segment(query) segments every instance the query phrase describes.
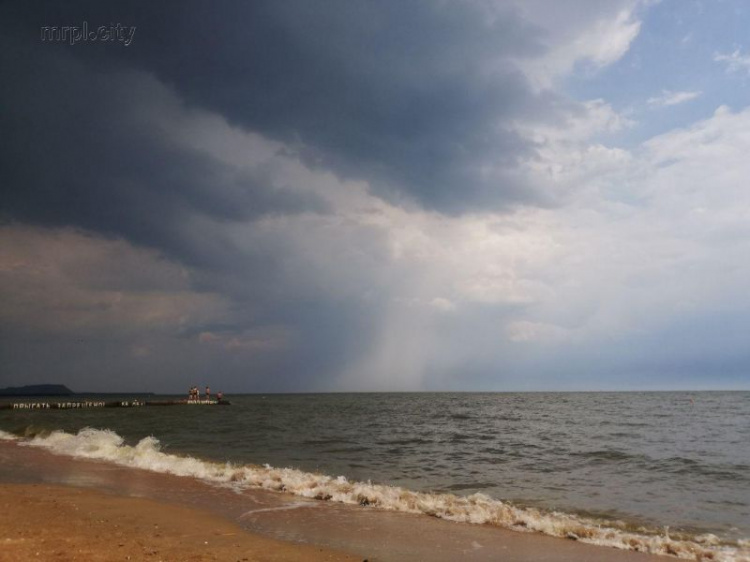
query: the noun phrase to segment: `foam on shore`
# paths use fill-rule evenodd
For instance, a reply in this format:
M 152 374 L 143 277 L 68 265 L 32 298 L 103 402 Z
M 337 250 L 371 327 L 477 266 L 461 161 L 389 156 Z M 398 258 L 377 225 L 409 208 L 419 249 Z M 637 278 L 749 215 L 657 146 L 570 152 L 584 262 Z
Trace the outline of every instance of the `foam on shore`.
M 713 534 L 693 536 L 639 528 L 635 530 L 622 523 L 589 519 L 566 513 L 546 512 L 531 508 L 521 508 L 479 493 L 464 497 L 445 493 L 417 492 L 398 487 L 347 480 L 344 476 L 335 477 L 288 468 L 211 462 L 162 452 L 159 441 L 153 437 L 146 437 L 133 446 L 127 445 L 122 437 L 112 431 L 87 428 L 73 434 L 60 431 L 19 437 L 0 431 L 0 439 L 18 439 L 20 445 L 40 447 L 61 455 L 105 461 L 124 466 L 200 479 L 206 482 L 238 489 L 261 488 L 319 500 L 367 506 L 381 509 L 428 515 L 458 522 L 491 525 L 519 531 L 544 533 L 551 536 L 567 538 L 586 543 L 671 556 L 691 560 L 710 560 L 720 562 L 750 562 L 750 541 L 723 543 Z
M 4 440 L 8 441 L 17 439 L 17 436 L 14 435 L 10 433 L 0 430 L 0 440 Z

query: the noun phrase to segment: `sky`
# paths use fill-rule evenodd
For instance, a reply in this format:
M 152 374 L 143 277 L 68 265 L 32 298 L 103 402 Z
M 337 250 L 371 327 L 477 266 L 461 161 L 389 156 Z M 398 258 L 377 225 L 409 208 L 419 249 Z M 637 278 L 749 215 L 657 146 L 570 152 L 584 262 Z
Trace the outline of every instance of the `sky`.
M 743 0 L 412 0 L 255 0 L 251 2 L 73 2 L 4 2 L 0 9 L 0 387 L 59 382 L 79 391 L 181 392 L 195 384 L 231 392 L 480 391 L 750 389 L 750 5 Z M 58 41 L 43 27 L 77 27 Z

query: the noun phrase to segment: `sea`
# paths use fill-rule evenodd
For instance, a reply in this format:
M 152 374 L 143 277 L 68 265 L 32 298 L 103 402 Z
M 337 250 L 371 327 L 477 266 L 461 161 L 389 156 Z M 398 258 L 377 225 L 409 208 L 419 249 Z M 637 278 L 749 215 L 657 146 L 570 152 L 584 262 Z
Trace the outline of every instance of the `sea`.
M 542 534 L 626 550 L 634 550 L 688 559 L 734 562 L 750 560 L 750 392 L 585 392 L 577 393 L 403 393 L 261 394 L 226 396 L 231 407 L 153 407 L 76 410 L 0 410 L 0 439 L 24 448 L 151 473 L 168 473 L 241 495 L 245 490 L 269 490 L 286 498 L 332 505 L 350 505 L 362 510 L 416 514 L 471 525 Z

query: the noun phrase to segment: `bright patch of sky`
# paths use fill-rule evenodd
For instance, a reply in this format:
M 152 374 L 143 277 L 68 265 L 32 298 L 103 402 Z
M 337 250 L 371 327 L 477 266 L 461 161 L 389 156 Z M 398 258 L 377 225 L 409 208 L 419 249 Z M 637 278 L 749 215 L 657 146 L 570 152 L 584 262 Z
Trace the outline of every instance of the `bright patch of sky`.
M 593 70 L 585 65 L 579 65 L 566 81 L 566 89 L 574 97 L 582 100 L 603 99 L 617 111 L 633 121 L 632 125 L 607 140 L 619 146 L 632 147 L 649 138 L 669 130 L 683 127 L 710 116 L 723 104 L 737 110 L 750 105 L 750 65 L 742 62 L 750 59 L 750 3 L 742 0 L 724 0 L 707 2 L 672 0 L 665 0 L 641 8 L 636 14 L 641 20 L 640 32 L 625 55 L 614 63 L 602 69 Z

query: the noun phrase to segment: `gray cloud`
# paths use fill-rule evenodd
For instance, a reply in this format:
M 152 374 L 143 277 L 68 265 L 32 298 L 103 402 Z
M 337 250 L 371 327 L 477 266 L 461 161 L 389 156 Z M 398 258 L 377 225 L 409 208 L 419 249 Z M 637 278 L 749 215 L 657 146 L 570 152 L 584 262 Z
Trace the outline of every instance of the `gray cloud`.
M 37 51 L 19 59 L 18 52 L 3 48 L 2 63 L 14 85 L 3 92 L 2 128 L 6 133 L 0 141 L 0 153 L 6 190 L 1 209 L 6 218 L 55 226 L 71 225 L 111 235 L 123 236 L 139 244 L 157 248 L 193 265 L 220 265 L 225 258 L 186 239 L 183 223 L 194 214 L 220 221 L 248 221 L 273 213 L 326 212 L 327 205 L 313 194 L 292 191 L 283 186 L 276 186 L 260 171 L 234 168 L 206 153 L 191 149 L 167 138 L 145 110 L 153 106 L 157 112 L 169 103 L 152 103 L 149 98 L 164 95 L 164 89 L 141 73 L 90 72 L 67 56 L 40 56 Z

